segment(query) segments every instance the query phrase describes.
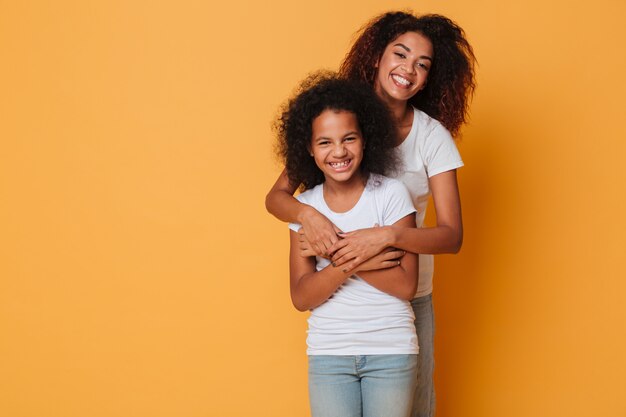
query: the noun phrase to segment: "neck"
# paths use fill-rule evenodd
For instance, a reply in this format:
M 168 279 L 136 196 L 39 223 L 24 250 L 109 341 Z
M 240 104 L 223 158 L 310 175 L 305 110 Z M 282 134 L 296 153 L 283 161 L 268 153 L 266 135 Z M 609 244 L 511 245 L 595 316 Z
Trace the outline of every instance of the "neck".
M 330 195 L 349 195 L 352 193 L 360 193 L 363 189 L 366 182 L 366 178 L 361 173 L 357 173 L 351 177 L 348 181 L 344 181 L 338 182 L 330 178 L 326 178 L 324 185 L 324 190 L 325 194 Z
M 387 106 L 390 110 L 397 133 L 398 137 L 396 139 L 394 146 L 398 146 L 402 143 L 409 132 L 413 121 L 413 108 L 409 105 L 407 101 L 402 101 L 394 100 L 388 97 L 384 98 L 383 99 Z
M 328 207 L 333 211 L 339 213 L 343 213 L 352 209 L 358 202 L 365 188 L 365 177 L 359 173 L 358 175 L 355 175 L 347 181 L 338 182 L 328 179 L 324 182 L 323 193 L 323 197 Z
M 391 112 L 394 122 L 397 126 L 401 126 L 402 122 L 406 120 L 407 114 L 411 108 L 408 104 L 408 100 L 397 100 L 388 95 L 384 90 L 379 84 L 375 84 L 374 88 L 376 92 L 379 97 L 387 106 Z
M 391 100 L 391 102 L 387 100 L 387 105 L 391 111 L 392 116 L 394 120 L 394 123 L 398 126 L 402 126 L 407 117 L 408 111 L 410 108 L 406 101 L 401 101 Z
M 391 112 L 394 123 L 397 127 L 402 127 L 408 123 L 408 120 L 413 120 L 410 116 L 412 113 L 412 108 L 405 99 L 404 101 L 396 100 L 386 95 L 379 95 L 380 97 L 387 106 Z

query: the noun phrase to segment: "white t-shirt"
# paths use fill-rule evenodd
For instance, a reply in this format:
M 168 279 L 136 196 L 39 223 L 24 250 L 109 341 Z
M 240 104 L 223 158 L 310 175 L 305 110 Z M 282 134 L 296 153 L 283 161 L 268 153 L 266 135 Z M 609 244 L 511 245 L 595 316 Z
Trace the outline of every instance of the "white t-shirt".
M 356 275 L 351 275 L 329 299 L 312 311 L 308 320 L 307 355 L 359 355 L 382 354 L 418 354 L 417 338 L 414 326 L 414 316 L 410 303 L 378 290 Z M 323 183 L 297 196 L 298 200 L 315 208 L 341 229 L 346 232 L 368 227 L 390 225 L 415 211 L 410 196 L 400 181 L 377 175 L 371 175 L 360 198 L 353 208 L 343 213 L 332 212 L 323 198 Z M 317 271 L 321 270 L 330 263 L 327 259 L 317 257 Z M 291 223 L 289 228 L 297 232 L 301 225 Z
M 404 164 L 403 169 L 398 172 L 397 178 L 407 187 L 416 210 L 416 226 L 422 228 L 431 192 L 428 179 L 433 176 L 463 166 L 463 162 L 453 139 L 447 129 L 439 122 L 418 109 L 414 108 L 414 115 L 412 127 L 408 135 L 398 148 L 400 156 Z M 416 297 L 427 295 L 431 293 L 434 267 L 433 255 L 425 254 L 420 254 L 419 261 L 419 279 Z

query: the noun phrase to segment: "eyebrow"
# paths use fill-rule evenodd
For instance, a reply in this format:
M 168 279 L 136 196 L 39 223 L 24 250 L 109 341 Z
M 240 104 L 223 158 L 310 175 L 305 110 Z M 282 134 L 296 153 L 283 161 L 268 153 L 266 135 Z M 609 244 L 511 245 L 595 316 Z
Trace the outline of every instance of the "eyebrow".
M 344 138 L 353 135 L 360 135 L 358 131 L 350 131 L 342 136 L 342 138 Z M 312 139 L 316 141 L 319 140 L 332 140 L 332 138 L 324 136 L 319 136 L 319 137 Z
M 410 51 L 412 50 L 405 45 L 401 43 L 394 44 L 394 46 L 396 46 L 400 47 L 404 49 L 408 52 L 412 52 Z M 429 56 L 423 55 L 418 57 L 422 59 L 427 59 L 431 61 L 432 63 L 432 58 Z

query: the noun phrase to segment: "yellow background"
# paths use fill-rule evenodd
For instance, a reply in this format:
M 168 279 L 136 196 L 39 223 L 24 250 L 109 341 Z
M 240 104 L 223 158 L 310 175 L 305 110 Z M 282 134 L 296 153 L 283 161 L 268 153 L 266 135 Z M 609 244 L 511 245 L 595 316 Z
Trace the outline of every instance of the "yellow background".
M 287 276 L 287 228 L 264 211 L 264 195 L 281 169 L 272 153 L 271 123 L 277 108 L 309 70 L 337 67 L 357 28 L 374 15 L 395 7 L 446 14 L 464 27 L 479 59 L 478 84 L 470 121 L 459 146 L 467 166 L 459 171 L 466 235 L 460 255 L 438 257 L 435 289 L 438 417 L 625 416 L 626 330 L 624 239 L 626 235 L 625 144 L 626 8 L 621 0 L 573 1 L 329 1 L 306 2 L 106 1 L 0 1 L 0 415 L 10 417 L 307 416 L 305 318 L 290 305 Z

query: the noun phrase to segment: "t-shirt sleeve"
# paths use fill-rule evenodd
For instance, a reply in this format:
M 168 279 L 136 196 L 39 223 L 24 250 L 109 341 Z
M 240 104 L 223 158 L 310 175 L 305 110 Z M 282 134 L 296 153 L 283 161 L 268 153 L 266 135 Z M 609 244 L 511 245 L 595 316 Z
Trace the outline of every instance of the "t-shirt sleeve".
M 424 156 L 424 162 L 427 174 L 429 178 L 440 173 L 461 167 L 464 165 L 459 152 L 452 137 L 446 128 L 437 121 L 435 126 L 424 143 L 422 152 Z
M 385 203 L 383 216 L 384 224 L 380 226 L 386 226 L 391 225 L 406 216 L 416 211 L 414 207 L 409 193 L 405 186 L 400 181 L 389 179 L 385 188 L 384 199 Z

